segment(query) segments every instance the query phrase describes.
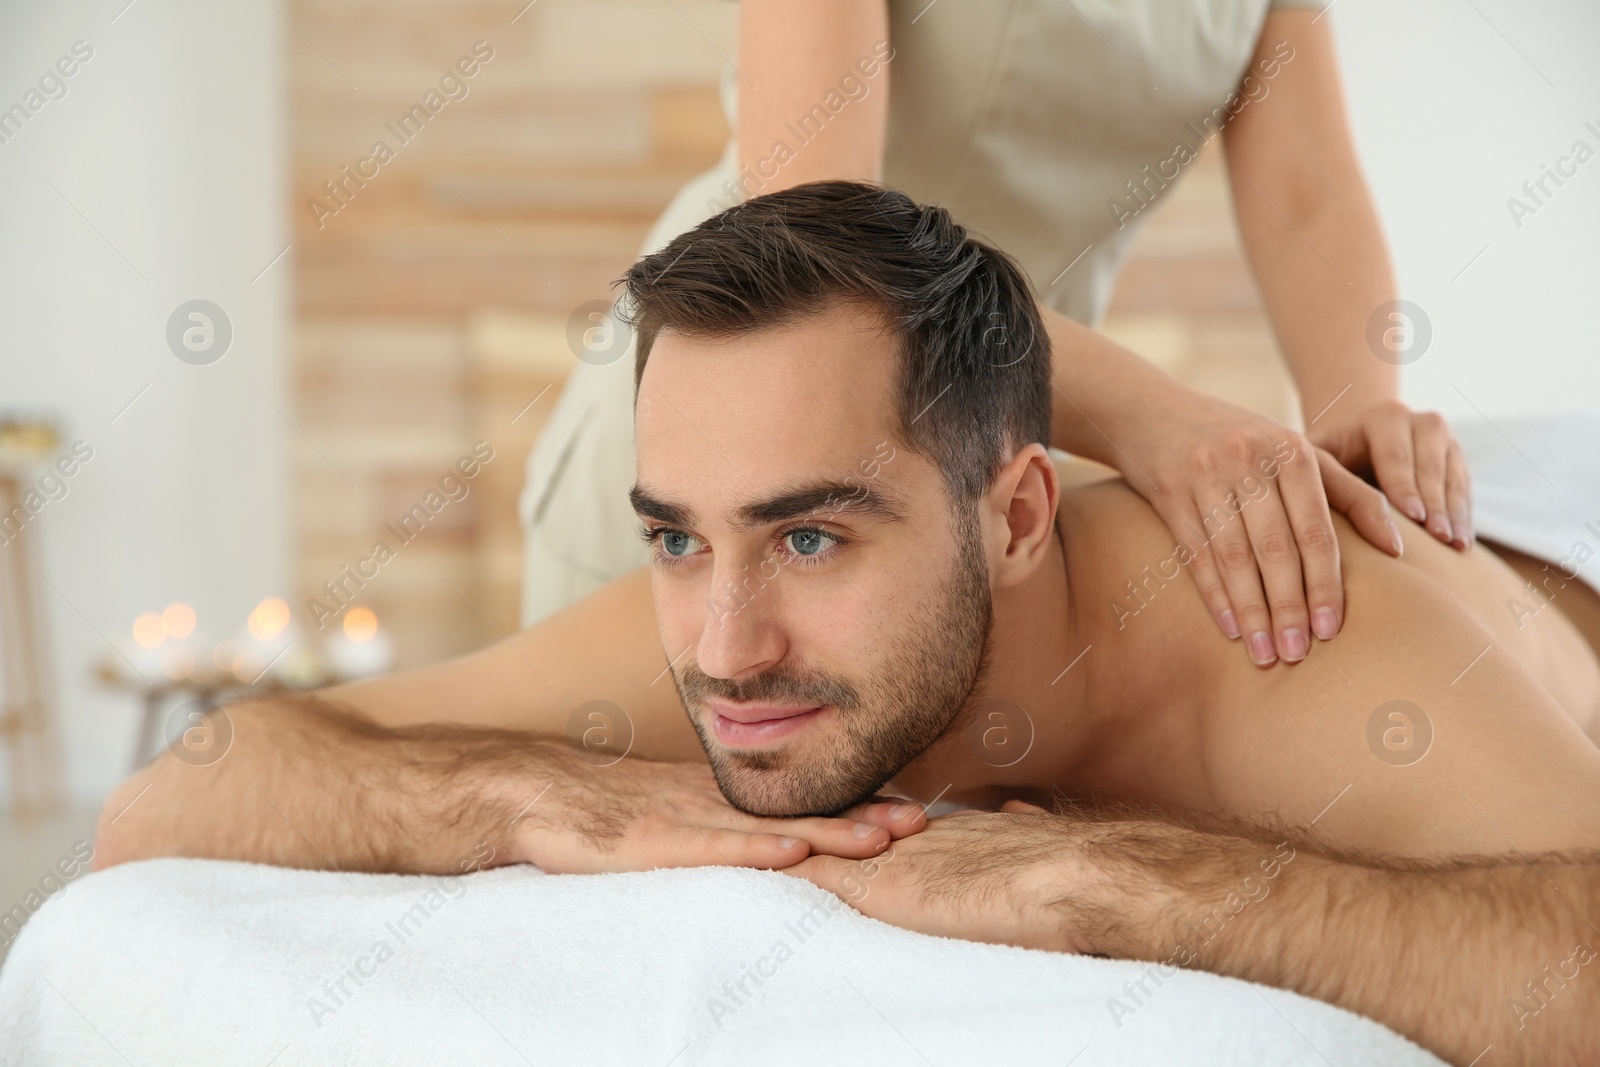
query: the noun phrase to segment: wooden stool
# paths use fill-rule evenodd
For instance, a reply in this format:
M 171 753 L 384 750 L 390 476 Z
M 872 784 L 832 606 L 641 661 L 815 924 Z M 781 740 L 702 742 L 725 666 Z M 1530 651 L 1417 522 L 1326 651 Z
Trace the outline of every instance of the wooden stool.
M 0 733 L 10 749 L 12 794 L 16 814 L 34 815 L 61 810 L 64 804 L 63 771 L 47 621 L 39 605 L 36 570 L 29 549 L 29 524 L 11 522 L 0 527 L 0 609 Z M 0 525 L 22 507 L 18 479 L 12 472 L 0 472 Z

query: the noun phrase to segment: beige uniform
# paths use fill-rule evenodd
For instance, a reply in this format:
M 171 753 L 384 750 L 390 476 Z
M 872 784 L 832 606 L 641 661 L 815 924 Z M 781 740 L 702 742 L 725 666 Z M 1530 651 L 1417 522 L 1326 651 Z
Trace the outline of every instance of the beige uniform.
M 1098 325 L 1129 243 L 1143 218 L 1230 114 L 1268 98 L 1279 64 L 1293 63 L 1292 49 L 1264 41 L 1276 64 L 1249 66 L 1269 5 L 1322 6 L 1314 0 L 939 0 L 889 0 L 892 80 L 883 182 L 920 201 L 941 204 L 971 233 L 1016 257 L 1044 305 L 1089 325 Z M 530 458 L 520 506 L 526 541 L 522 623 L 528 626 L 649 560 L 626 495 L 635 474 L 632 418 L 634 353 L 631 345 L 609 362 L 576 362 L 555 409 Z M 645 255 L 737 200 L 738 145 L 731 140 L 717 166 L 688 183 L 661 216 L 640 251 Z M 839 92 L 820 102 L 809 125 L 798 117 L 786 130 L 786 146 L 798 154 L 830 108 L 839 112 L 885 84 L 885 72 L 869 63 L 841 73 Z M 737 74 L 725 67 L 720 94 L 730 128 L 737 129 Z

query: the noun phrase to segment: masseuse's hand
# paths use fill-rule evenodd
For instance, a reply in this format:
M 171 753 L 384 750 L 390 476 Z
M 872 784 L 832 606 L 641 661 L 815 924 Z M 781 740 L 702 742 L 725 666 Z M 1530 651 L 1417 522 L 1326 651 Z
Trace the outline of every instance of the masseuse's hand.
M 721 795 L 708 765 L 625 759 L 605 767 L 574 760 L 516 822 L 516 861 L 531 863 L 550 873 L 588 873 L 715 865 L 780 868 L 817 854 L 859 859 L 881 854 L 893 840 L 922 830 L 928 821 L 921 807 L 904 801 L 876 801 L 850 809 L 839 817 L 759 818 L 737 810 Z
M 1338 543 L 1331 523 L 1330 508 L 1345 515 L 1367 541 L 1397 557 L 1402 546 L 1382 495 L 1294 430 L 1231 404 L 1184 390 L 1180 409 L 1149 413 L 1137 438 L 1122 440 L 1122 473 L 1130 486 L 1145 496 L 1193 557 L 1186 567 L 1217 624 L 1230 638 L 1241 637 L 1246 651 L 1257 665 L 1298 661 L 1309 655 L 1309 634 L 1330 640 L 1343 624 L 1344 602 Z
M 1340 418 L 1332 410 L 1320 418 L 1308 436 L 1352 471 L 1371 475 L 1393 504 L 1441 541 L 1464 551 L 1474 543 L 1470 475 L 1460 446 L 1444 417 L 1432 412 L 1416 413 L 1400 402 L 1391 400 L 1356 409 Z

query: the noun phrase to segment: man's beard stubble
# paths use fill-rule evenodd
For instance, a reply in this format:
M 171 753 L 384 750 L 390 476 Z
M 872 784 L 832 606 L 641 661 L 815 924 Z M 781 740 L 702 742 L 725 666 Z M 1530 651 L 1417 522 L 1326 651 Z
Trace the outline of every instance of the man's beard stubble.
M 779 666 L 743 683 L 709 677 L 692 663 L 672 676 L 686 711 L 713 697 L 729 701 L 834 706 L 847 740 L 825 757 L 806 759 L 786 751 L 743 750 L 724 748 L 691 711 L 688 716 L 706 752 L 718 786 L 732 805 L 750 814 L 765 816 L 834 815 L 866 800 L 943 735 L 963 709 L 989 666 L 992 604 L 975 503 L 956 507 L 954 530 L 959 548 L 951 572 L 943 583 L 948 592 L 933 614 L 912 620 L 891 638 L 891 656 L 863 692 L 843 677 Z

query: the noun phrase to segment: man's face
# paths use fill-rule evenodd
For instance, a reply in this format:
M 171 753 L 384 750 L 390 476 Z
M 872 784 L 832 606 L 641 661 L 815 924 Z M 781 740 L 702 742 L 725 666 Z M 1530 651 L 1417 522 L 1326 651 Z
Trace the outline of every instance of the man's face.
M 634 500 L 645 530 L 653 532 L 653 592 L 659 628 L 680 696 L 728 801 L 749 813 L 778 816 L 839 812 L 868 797 L 937 739 L 960 711 L 986 665 L 991 612 L 988 562 L 975 512 L 958 519 L 937 467 L 889 441 L 898 385 L 891 338 L 871 312 L 843 305 L 780 328 L 711 341 L 665 332 L 657 338 L 641 381 L 636 409 L 637 481 Z

